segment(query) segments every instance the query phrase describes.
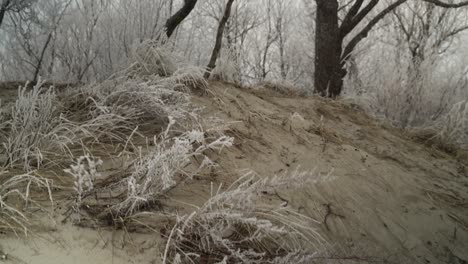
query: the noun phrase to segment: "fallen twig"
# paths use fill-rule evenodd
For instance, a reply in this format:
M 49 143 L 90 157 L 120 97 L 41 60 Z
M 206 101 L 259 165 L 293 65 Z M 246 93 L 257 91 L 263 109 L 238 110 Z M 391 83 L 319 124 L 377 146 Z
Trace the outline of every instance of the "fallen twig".
M 345 217 L 345 216 L 338 214 L 337 214 L 332 211 L 331 203 L 326 203 L 328 204 L 323 204 L 326 208 L 327 211 L 325 215 L 324 220 L 323 222 L 327 230 L 330 231 L 330 229 L 328 225 L 327 220 L 329 216 L 333 216 L 344 219 Z

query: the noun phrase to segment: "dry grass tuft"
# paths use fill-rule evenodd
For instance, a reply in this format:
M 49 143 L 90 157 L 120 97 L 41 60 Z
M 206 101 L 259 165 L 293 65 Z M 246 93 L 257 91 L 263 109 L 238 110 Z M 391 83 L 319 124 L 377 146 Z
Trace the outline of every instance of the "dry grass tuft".
M 307 91 L 303 89 L 297 87 L 292 84 L 285 81 L 281 82 L 277 82 L 266 81 L 259 83 L 257 86 L 261 89 L 272 91 L 281 95 L 288 96 L 303 97 L 308 95 Z
M 74 125 L 66 120 L 59 111 L 61 105 L 53 89 L 43 89 L 42 83 L 38 83 L 29 91 L 26 90 L 27 85 L 19 88 L 17 100 L 10 110 L 6 109 L 2 111 L 3 126 L 2 128 L 3 136 L 0 140 L 3 148 L 0 152 L 8 158 L 4 165 L 10 167 L 20 166 L 27 171 L 42 165 L 47 158 L 46 155 L 62 154 L 69 152 L 68 146 L 74 139 L 73 131 Z
M 43 210 L 43 207 L 32 199 L 31 194 L 33 190 L 37 189 L 41 191 L 46 190 L 50 202 L 53 203 L 50 181 L 41 177 L 30 174 L 11 175 L 4 171 L 0 171 L 0 232 L 12 232 L 18 236 L 22 233 L 23 235 L 27 236 L 31 225 L 31 221 L 27 213 L 28 211 L 34 209 L 37 213 L 37 209 Z
M 102 208 L 95 211 L 88 211 L 88 217 L 107 221 L 107 224 L 117 222 L 122 223 L 130 219 L 139 212 L 149 210 L 160 204 L 162 199 L 181 181 L 189 180 L 204 168 L 210 168 L 217 165 L 205 155 L 206 150 L 220 151 L 224 148 L 232 146 L 233 139 L 223 135 L 212 137 L 207 136 L 202 130 L 196 129 L 190 130 L 180 134 L 173 135 L 171 129 L 175 124 L 175 119 L 169 118 L 170 122 L 165 131 L 159 136 L 154 139 L 144 152 L 141 148 L 138 158 L 131 163 L 127 174 L 121 175 L 120 172 L 114 180 L 96 184 L 98 176 L 96 166 L 100 164 L 96 158 L 86 156 L 81 158 L 66 171 L 75 178 L 75 189 L 76 195 L 75 212 L 80 213 L 80 208 Z M 193 165 L 190 171 L 185 170 L 189 165 Z M 193 162 L 202 160 L 200 164 Z
M 324 241 L 312 226 L 318 222 L 308 217 L 291 210 L 284 204 L 273 206 L 261 205 L 261 195 L 282 188 L 293 187 L 297 188 L 306 182 L 319 179 L 314 173 L 297 171 L 290 175 L 285 175 L 281 177 L 258 179 L 252 174 L 248 174 L 242 177 L 228 188 L 222 192 L 221 185 L 206 203 L 191 214 L 179 217 L 169 236 L 162 263 L 168 263 L 172 260 L 179 263 L 309 263 L 323 247 Z

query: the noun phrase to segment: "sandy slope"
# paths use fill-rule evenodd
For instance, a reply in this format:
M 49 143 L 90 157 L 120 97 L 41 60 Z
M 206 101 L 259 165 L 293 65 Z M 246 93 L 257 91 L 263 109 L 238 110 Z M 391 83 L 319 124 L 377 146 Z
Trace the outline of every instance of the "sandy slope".
M 293 170 L 298 167 L 302 170 L 313 170 L 325 174 L 332 172 L 332 177 L 296 191 L 285 190 L 269 197 L 272 201 L 286 201 L 291 208 L 311 216 L 323 223 L 317 226 L 321 233 L 330 243 L 330 248 L 317 263 L 468 263 L 468 161 L 454 157 L 411 140 L 397 130 L 385 128 L 369 118 L 357 108 L 349 104 L 314 98 L 287 98 L 273 95 L 267 92 L 246 90 L 219 83 L 213 83 L 206 95 L 193 97 L 194 105 L 205 107 L 203 115 L 208 118 L 214 115 L 224 120 L 228 126 L 226 133 L 236 138 L 235 146 L 211 157 L 220 164 L 217 172 L 196 177 L 195 181 L 179 186 L 170 194 L 173 202 L 169 201 L 166 210 L 184 210 L 184 202 L 201 203 L 209 196 L 210 182 L 229 184 L 249 169 L 265 177 Z M 128 234 L 124 232 L 101 229 L 79 228 L 74 226 L 58 224 L 51 232 L 38 232 L 39 236 L 29 242 L 0 234 L 0 250 L 9 253 L 9 259 L 4 263 L 158 263 L 162 242 L 158 234 L 140 233 Z
M 308 187 L 299 192 L 281 192 L 282 198 L 290 201 L 291 206 L 322 221 L 329 211 L 327 204 L 331 207 L 332 214 L 327 215 L 327 228 L 324 224 L 321 229 L 337 251 L 337 258 L 343 262 L 355 260 L 359 262 L 388 260 L 397 263 L 465 263 L 468 259 L 468 175 L 467 160 L 460 160 L 441 152 L 412 141 L 398 131 L 384 128 L 351 105 L 317 99 L 308 99 L 276 97 L 260 92 L 253 93 L 217 83 L 211 88 L 213 98 L 196 98 L 198 104 L 207 106 L 207 114 L 217 114 L 225 120 L 234 121 L 229 133 L 237 139 L 236 149 L 230 151 L 229 155 L 219 157 L 223 168 L 230 172 L 250 168 L 262 175 L 274 175 L 298 166 L 302 169 L 315 169 L 324 173 L 332 170 L 333 180 Z

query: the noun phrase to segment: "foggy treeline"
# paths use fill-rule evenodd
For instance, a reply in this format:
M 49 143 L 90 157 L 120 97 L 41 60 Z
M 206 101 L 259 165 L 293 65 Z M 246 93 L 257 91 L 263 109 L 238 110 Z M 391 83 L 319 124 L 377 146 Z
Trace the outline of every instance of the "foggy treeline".
M 295 87 L 304 91 L 332 97 L 346 95 L 357 99 L 374 113 L 402 127 L 423 125 L 428 120 L 435 120 L 450 111 L 454 105 L 467 98 L 466 74 L 468 70 L 468 54 L 464 47 L 468 41 L 465 32 L 468 27 L 468 9 L 464 1 L 410 0 L 381 1 L 377 0 L 254 0 L 40 0 L 2 0 L 0 19 L 1 41 L 0 57 L 2 81 L 25 80 L 35 81 L 39 79 L 67 83 L 86 83 L 103 80 L 127 66 L 135 46 L 150 39 L 163 41 L 173 54 L 191 64 L 224 72 L 230 81 L 245 84 L 253 84 L 267 81 Z M 169 19 L 182 11 L 186 12 L 168 32 Z

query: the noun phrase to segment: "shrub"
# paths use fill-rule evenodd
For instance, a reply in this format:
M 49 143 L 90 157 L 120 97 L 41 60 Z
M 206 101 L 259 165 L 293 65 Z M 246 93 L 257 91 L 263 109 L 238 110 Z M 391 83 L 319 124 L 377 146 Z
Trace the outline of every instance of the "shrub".
M 189 89 L 192 91 L 204 91 L 208 88 L 208 84 L 206 80 L 203 75 L 203 71 L 200 67 L 190 66 L 180 67 L 174 72 L 173 76 L 170 80 L 174 81 L 173 85 L 175 88 L 177 84 Z
M 363 107 L 366 112 L 396 127 L 411 131 L 431 131 L 438 136 L 430 138 L 435 139 L 442 144 L 466 148 L 466 144 L 459 144 L 465 139 L 468 132 L 464 103 L 460 102 L 460 98 L 467 98 L 466 85 L 468 84 L 466 78 L 466 69 L 456 64 L 446 64 L 436 56 L 428 56 L 421 64 L 416 64 L 412 61 L 404 59 L 403 61 L 385 60 L 386 56 L 369 56 L 364 60 L 365 64 L 360 66 L 359 76 L 348 76 L 345 92 L 345 96 Z M 381 49 L 377 49 L 380 54 Z
M 92 157 L 87 154 L 76 159 L 75 164 L 72 164 L 69 169 L 66 169 L 63 171 L 69 174 L 74 178 L 74 186 L 73 188 L 76 194 L 76 198 L 74 206 L 75 211 L 80 215 L 80 210 L 83 198 L 88 194 L 94 189 L 94 184 L 97 178 L 101 176 L 97 169 L 98 166 L 102 165 L 102 160 Z
M 453 146 L 456 146 L 462 149 L 468 150 L 468 99 L 455 104 L 449 112 L 437 120 L 436 121 L 433 127 L 438 131 L 439 131 L 436 135 L 436 137 L 439 141 L 444 142 Z
M 236 63 L 236 57 L 233 51 L 228 49 L 223 49 L 219 58 L 217 61 L 216 66 L 212 71 L 210 75 L 210 79 L 215 80 L 233 83 L 237 83 L 240 82 L 240 72 Z
M 173 56 L 164 45 L 161 45 L 161 42 L 153 40 L 148 40 L 136 46 L 134 50 L 132 55 L 133 65 L 127 70 L 131 75 L 135 74 L 141 76 L 151 76 L 158 75 L 162 77 L 167 77 L 172 75 L 176 71 L 177 67 L 172 58 Z
M 259 199 L 262 193 L 274 191 L 279 188 L 298 187 L 312 179 L 318 180 L 311 172 L 296 172 L 289 176 L 267 178 L 258 180 L 251 174 L 246 174 L 224 191 L 221 191 L 221 185 L 206 203 L 191 214 L 179 217 L 168 238 L 162 263 L 168 263 L 172 258 L 177 263 L 198 263 L 202 262 L 211 263 L 310 263 L 311 259 L 321 250 L 324 241 L 311 225 L 316 221 L 293 211 L 282 205 L 271 207 L 260 204 Z

